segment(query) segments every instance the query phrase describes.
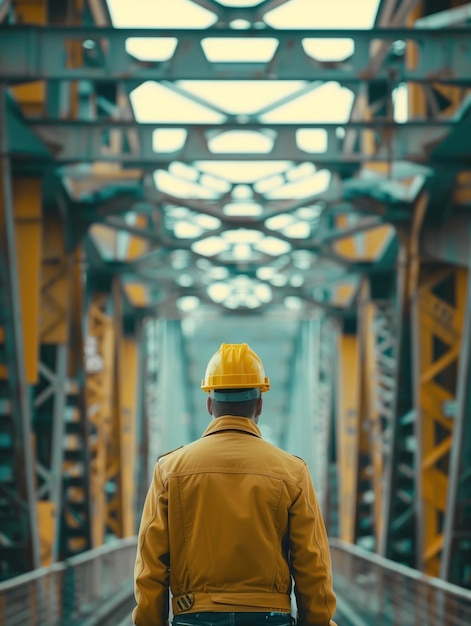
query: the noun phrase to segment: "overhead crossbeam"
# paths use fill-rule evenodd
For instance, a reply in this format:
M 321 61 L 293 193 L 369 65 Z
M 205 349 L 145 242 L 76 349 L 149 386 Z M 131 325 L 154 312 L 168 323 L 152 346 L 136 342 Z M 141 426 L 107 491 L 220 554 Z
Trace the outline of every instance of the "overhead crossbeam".
M 377 149 L 374 155 L 361 152 L 344 153 L 342 140 L 337 129 L 345 129 L 343 125 L 323 125 L 324 137 L 322 146 L 317 147 L 318 140 L 317 135 L 312 141 L 312 149 L 299 146 L 298 132 L 310 128 L 321 129 L 320 125 L 303 125 L 298 128 L 293 125 L 259 125 L 256 130 L 273 133 L 272 144 L 268 151 L 258 152 L 215 152 L 209 148 L 213 132 L 223 133 L 236 130 L 244 132 L 255 129 L 242 124 L 235 126 L 219 126 L 217 130 L 211 127 L 182 124 L 177 127 L 187 130 L 187 135 L 181 147 L 171 151 L 155 151 L 153 143 L 153 131 L 158 130 L 158 125 L 131 125 L 127 128 L 111 122 L 106 123 L 35 124 L 40 137 L 54 148 L 54 163 L 59 164 L 100 161 L 115 162 L 132 167 L 166 168 L 173 160 L 188 163 L 196 161 L 218 161 L 225 160 L 236 161 L 259 160 L 270 161 L 279 160 L 300 163 L 308 161 L 324 166 L 334 168 L 374 161 L 389 162 L 391 158 L 424 163 L 430 161 L 427 146 L 435 145 L 447 132 L 447 126 L 439 124 L 432 128 L 433 124 L 411 127 L 399 124 L 394 125 L 387 123 L 375 125 L 377 132 L 374 137 Z M 119 134 L 123 143 L 132 146 L 126 151 L 117 152 L 111 147 Z M 362 131 L 371 135 L 371 131 L 366 124 Z M 130 142 L 131 134 L 134 140 Z
M 105 81 L 192 80 L 288 80 L 331 81 L 361 83 L 378 80 L 415 81 L 427 83 L 440 82 L 467 85 L 471 83 L 469 68 L 471 57 L 471 40 L 469 28 L 451 28 L 438 30 L 401 28 L 360 30 L 290 30 L 252 29 L 243 31 L 231 29 L 195 30 L 115 29 L 108 27 L 68 27 L 7 26 L 0 28 L 0 79 L 12 82 L 24 82 L 32 80 L 65 80 L 82 79 Z M 242 41 L 255 38 L 276 41 L 276 50 L 272 57 L 262 62 L 216 62 L 207 58 L 204 53 L 203 42 L 212 39 L 237 39 Z M 131 37 L 138 39 L 172 39 L 177 41 L 175 50 L 170 59 L 163 61 L 139 61 L 126 52 L 126 40 Z M 306 53 L 302 41 L 316 39 L 352 39 L 355 43 L 354 54 L 342 61 L 317 61 Z M 394 64 L 387 56 L 381 64 L 372 68 L 370 64 L 370 46 L 376 42 L 413 42 L 419 52 L 416 66 L 410 69 L 404 65 L 402 55 L 392 52 Z M 70 63 L 70 50 L 77 42 L 83 42 L 82 66 Z

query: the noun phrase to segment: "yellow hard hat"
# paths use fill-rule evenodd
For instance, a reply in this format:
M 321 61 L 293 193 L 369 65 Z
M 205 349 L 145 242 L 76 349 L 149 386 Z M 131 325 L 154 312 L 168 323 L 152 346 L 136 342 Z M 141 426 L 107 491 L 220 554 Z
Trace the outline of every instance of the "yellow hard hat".
M 210 359 L 206 369 L 205 377 L 202 382 L 201 389 L 208 392 L 220 389 L 259 389 L 261 393 L 270 390 L 269 378 L 265 376 L 264 368 L 261 360 L 246 342 L 241 344 L 222 344 L 216 353 Z

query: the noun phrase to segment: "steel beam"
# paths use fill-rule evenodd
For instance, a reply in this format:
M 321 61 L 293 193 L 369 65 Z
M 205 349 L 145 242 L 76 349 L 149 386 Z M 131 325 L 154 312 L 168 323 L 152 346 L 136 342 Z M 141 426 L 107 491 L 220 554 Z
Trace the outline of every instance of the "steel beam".
M 165 365 L 163 359 L 163 345 L 161 327 L 163 320 L 159 321 L 156 316 L 149 316 L 145 322 L 143 335 L 145 368 L 144 372 L 145 380 L 145 397 L 144 416 L 140 436 L 141 448 L 144 454 L 140 457 L 141 469 L 139 486 L 140 490 L 140 501 L 144 501 L 152 475 L 156 459 L 166 451 L 166 424 L 162 414 L 162 404 L 160 378 L 164 376 Z
M 71 27 L 1 26 L 0 31 L 0 79 L 14 83 L 36 80 L 85 80 L 140 82 L 148 80 L 274 80 L 293 80 L 355 82 L 378 80 L 415 81 L 429 83 L 441 82 L 466 85 L 471 83 L 469 68 L 471 48 L 469 27 L 436 30 L 397 28 L 362 30 L 243 30 L 226 29 L 192 30 L 117 29 L 109 27 Z M 254 38 L 276 40 L 277 48 L 272 58 L 264 62 L 252 63 L 233 63 L 209 62 L 203 51 L 202 43 L 208 38 L 245 40 Z M 370 44 L 377 41 L 393 43 L 399 41 L 412 42 L 421 52 L 416 67 L 409 68 L 398 62 L 392 75 L 389 63 L 383 62 L 378 67 L 370 68 Z M 125 41 L 129 38 L 173 38 L 179 41 L 171 59 L 163 62 L 138 62 L 126 52 Z M 316 61 L 305 53 L 302 44 L 304 39 L 329 39 L 334 38 L 355 40 L 355 51 L 349 59 L 337 63 Z M 81 68 L 70 62 L 70 48 L 75 42 L 87 43 L 88 50 L 84 49 Z
M 119 368 L 117 384 L 119 388 L 119 424 L 120 444 L 119 448 L 120 458 L 120 472 L 121 532 L 121 536 L 126 537 L 134 535 L 136 528 L 135 523 L 136 519 L 134 482 L 136 459 L 137 390 L 140 373 L 138 367 L 138 347 L 135 336 L 124 333 L 119 341 L 118 352 L 119 356 L 117 362 Z
M 243 20 L 253 23 L 262 22 L 265 15 L 276 8 L 290 0 L 264 0 L 257 5 L 252 7 L 240 7 L 224 6 L 215 0 L 192 0 L 193 4 L 196 4 L 214 13 L 217 17 L 217 25 L 226 25 L 235 20 Z
M 15 99 L 20 105 L 22 111 L 33 116 L 44 115 L 46 112 L 45 108 L 47 87 L 44 82 L 34 79 L 30 84 L 19 85 L 11 89 L 12 93 Z M 41 28 L 46 25 L 48 18 L 48 0 L 23 0 L 20 2 L 14 2 L 14 22 L 23 24 L 34 25 Z
M 414 465 L 415 461 L 414 432 L 415 413 L 412 409 L 410 318 L 408 284 L 411 267 L 410 250 L 401 247 L 398 258 L 395 304 L 395 327 L 396 357 L 394 369 L 394 394 L 391 405 L 393 415 L 390 432 L 390 448 L 384 469 L 384 492 L 382 512 L 383 522 L 378 552 L 387 558 L 404 563 L 411 567 L 415 567 L 415 494 Z
M 2 538 L 0 550 L 1 577 L 9 577 L 40 566 L 40 556 L 36 509 L 36 497 L 34 481 L 34 450 L 31 444 L 31 421 L 28 386 L 26 381 L 20 296 L 18 288 L 19 279 L 10 160 L 6 153 L 8 142 L 6 118 L 6 86 L 0 83 L 0 323 L 0 443 L 2 460 L 0 466 L 0 515 Z
M 471 272 L 469 268 L 467 274 L 465 313 L 458 372 L 454 418 L 453 439 L 450 456 L 450 463 L 448 475 L 448 490 L 444 531 L 443 549 L 440 576 L 446 580 L 463 587 L 470 587 L 471 539 L 471 418 L 471 363 L 470 359 L 471 339 Z
M 332 321 L 326 315 L 318 315 L 316 319 L 309 320 L 307 328 L 307 343 L 303 354 L 310 370 L 310 375 L 307 382 L 309 391 L 308 402 L 312 407 L 312 429 L 313 435 L 312 440 L 313 476 L 318 494 L 319 504 L 327 519 L 330 501 L 329 489 L 337 490 L 330 484 L 329 465 L 329 450 L 332 433 L 332 415 L 334 390 L 334 342 L 335 338 Z
M 62 470 L 63 482 L 60 555 L 63 559 L 73 556 L 92 547 L 92 520 L 90 476 L 91 470 L 89 443 L 88 439 L 89 429 L 87 416 L 84 363 L 85 355 L 83 336 L 84 299 L 82 252 L 78 250 L 73 253 L 70 270 L 69 365 L 67 375 L 66 398 L 63 452 L 63 466 Z
M 22 315 L 24 346 L 25 372 L 27 382 L 31 385 L 37 383 L 38 371 L 39 337 L 40 277 L 43 227 L 42 222 L 42 202 L 43 184 L 39 177 L 13 178 L 13 196 L 15 208 L 15 227 L 18 261 L 19 290 L 22 307 Z
M 453 208 L 444 223 L 434 224 L 428 223 L 421 236 L 421 246 L 424 253 L 429 257 L 438 261 L 459 265 L 465 265 L 467 257 L 471 248 L 471 214 L 469 209 L 466 205 Z
M 66 394 L 67 345 L 63 344 L 42 346 L 39 367 L 40 379 L 35 391 L 33 421 L 36 445 L 37 465 L 37 507 L 41 549 L 41 566 L 48 566 L 58 560 L 60 545 L 60 528 L 62 513 L 62 479 Z
M 166 168 L 173 161 L 187 162 L 224 160 L 235 161 L 259 160 L 270 161 L 275 160 L 299 162 L 309 161 L 322 166 L 335 168 L 364 163 L 376 162 L 389 163 L 391 158 L 426 163 L 430 160 L 428 146 L 445 138 L 447 134 L 447 126 L 440 124 L 418 125 L 412 128 L 399 124 L 391 126 L 392 133 L 381 133 L 381 123 L 369 125 L 378 131 L 372 135 L 370 130 L 362 131 L 371 135 L 373 152 L 354 151 L 345 155 L 342 142 L 335 131 L 343 125 L 334 124 L 328 125 L 305 124 L 298 128 L 293 125 L 264 125 L 262 129 L 273 131 L 273 143 L 266 152 L 215 152 L 210 149 L 211 131 L 215 127 L 177 125 L 189 131 L 182 146 L 170 152 L 156 151 L 153 146 L 153 132 L 159 127 L 137 124 L 128 130 L 112 123 L 62 124 L 37 127 L 42 139 L 53 147 L 53 164 L 85 163 L 97 161 L 114 162 L 133 167 Z M 324 129 L 326 142 L 321 150 L 313 144 L 312 150 L 299 147 L 297 131 L 315 127 Z M 136 139 L 135 148 L 118 152 L 112 148 L 110 136 L 115 138 L 116 134 L 120 135 L 123 146 L 129 133 Z M 251 128 L 243 124 L 235 126 L 219 126 L 219 134 L 232 130 L 246 131 Z M 261 124 L 256 130 L 262 130 Z
M 223 124 L 153 123 L 139 123 L 135 121 L 35 120 L 24 120 L 44 143 L 51 147 L 54 161 L 58 163 L 88 162 L 98 160 L 124 163 L 135 167 L 149 165 L 165 167 L 174 160 L 185 162 L 200 160 L 291 160 L 297 162 L 310 161 L 321 164 L 344 165 L 378 161 L 387 163 L 392 157 L 423 162 L 429 161 L 428 146 L 445 138 L 450 128 L 460 127 L 459 121 L 435 118 L 411 120 L 406 126 L 385 117 L 372 120 L 360 120 L 347 124 L 325 123 L 283 124 L 264 124 L 254 120 L 244 123 L 235 123 L 229 120 Z M 210 142 L 215 133 L 236 132 L 270 133 L 273 137 L 273 144 L 267 152 L 249 153 L 214 151 L 210 150 Z M 153 133 L 162 128 L 181 129 L 187 133 L 181 147 L 170 152 L 153 149 Z M 339 131 L 347 131 L 355 128 L 358 140 L 363 146 L 363 139 L 367 137 L 371 147 L 371 151 L 352 151 L 346 155 L 343 140 L 339 139 Z M 298 132 L 317 129 L 325 132 L 325 145 L 320 148 L 313 144 L 312 149 L 299 147 Z M 116 151 L 112 146 L 116 144 L 121 145 L 131 144 L 129 150 Z
M 377 550 L 377 539 L 375 531 L 374 482 L 374 472 L 370 441 L 369 425 L 369 402 L 371 395 L 370 389 L 372 382 L 369 377 L 369 360 L 368 339 L 372 330 L 370 325 L 374 312 L 370 297 L 370 288 L 368 279 L 364 278 L 361 285 L 358 301 L 358 343 L 359 369 L 358 380 L 359 384 L 358 399 L 358 442 L 355 472 L 356 497 L 355 522 L 355 542 L 368 550 Z
M 106 465 L 107 490 L 108 496 L 106 506 L 106 529 L 117 537 L 128 537 L 135 533 L 134 497 L 133 483 L 135 462 L 136 422 L 136 392 L 138 377 L 138 359 L 137 344 L 133 337 L 124 332 L 123 323 L 123 297 L 119 280 L 115 279 L 113 283 L 113 322 L 115 342 L 114 396 L 110 434 L 107 444 Z
M 359 354 L 358 335 L 354 333 L 339 332 L 336 368 L 336 396 L 336 421 L 338 480 L 339 525 L 339 538 L 349 543 L 355 543 L 355 526 L 357 499 L 357 473 L 354 469 L 358 461 L 359 421 L 358 403 L 359 383 Z
M 92 532 L 92 546 L 97 547 L 105 542 L 107 530 L 107 456 L 112 430 L 115 340 L 108 293 L 93 293 L 90 298 L 87 314 L 87 335 L 85 344 L 86 356 L 85 366 L 86 372 L 86 392 L 87 414 L 89 429 L 88 442 L 90 453 L 90 469 Z
M 191 250 L 194 243 L 207 237 L 216 236 L 227 230 L 224 226 L 207 233 L 198 239 L 178 239 L 167 235 L 163 232 L 154 231 L 149 228 L 140 228 L 127 224 L 125 220 L 118 217 L 110 216 L 104 222 L 107 227 L 131 234 L 153 243 L 154 245 L 167 250 Z M 341 266 L 355 271 L 355 260 L 346 258 L 330 248 L 330 240 L 325 241 L 317 238 L 312 238 L 304 240 L 292 240 L 278 232 L 271 231 L 264 226 L 258 225 L 257 230 L 269 236 L 273 236 L 281 240 L 289 242 L 293 250 L 305 250 L 317 253 L 320 257 L 334 262 Z M 270 255 L 266 254 L 258 257 L 257 261 L 268 263 L 274 258 Z M 236 224 L 240 227 L 252 228 L 253 224 L 249 222 Z M 127 263 L 119 267 L 117 264 L 115 268 L 126 272 Z M 368 227 L 363 227 L 363 231 L 368 231 Z M 154 251 L 149 247 L 149 253 Z M 140 261 L 138 256 L 136 262 Z M 349 236 L 352 231 L 348 231 Z
M 152 384 L 154 372 L 149 354 L 151 350 L 148 345 L 151 341 L 151 326 L 155 327 L 155 322 L 143 321 L 138 327 L 137 333 L 138 353 L 137 369 L 139 373 L 136 387 L 137 391 L 135 428 L 135 450 L 136 466 L 134 488 L 134 499 L 133 503 L 136 519 L 138 519 L 139 513 L 142 509 L 149 481 L 148 473 L 149 453 L 149 422 L 150 410 L 156 391 Z
M 377 550 L 380 554 L 384 551 L 381 541 L 384 525 L 384 503 L 385 471 L 391 452 L 391 435 L 395 418 L 393 407 L 396 380 L 394 375 L 397 359 L 397 349 L 395 333 L 396 327 L 392 299 L 377 299 L 373 297 L 367 334 L 367 353 L 369 381 L 368 416 L 367 428 L 369 435 L 373 473 L 372 477 L 374 494 L 374 524 Z
M 437 12 L 431 14 L 420 18 L 415 21 L 415 25 L 419 28 L 426 28 L 437 29 L 453 27 L 459 24 L 467 24 L 471 18 L 471 3 L 462 4 L 464 5 Z
M 418 449 L 416 465 L 416 479 L 420 496 L 416 501 L 418 568 L 431 576 L 439 576 L 444 542 L 444 524 L 447 512 L 447 493 L 449 486 L 449 462 L 453 439 L 458 367 L 462 343 L 462 333 L 465 308 L 467 270 L 460 268 L 442 265 L 437 268 L 433 266 L 422 267 L 418 290 L 413 300 L 414 382 L 416 417 L 416 434 Z
M 69 308 L 69 259 L 64 250 L 62 242 L 64 227 L 58 215 L 52 212 L 44 215 L 41 268 L 41 303 L 38 327 L 40 348 L 39 357 L 39 379 L 34 389 L 34 406 L 33 426 L 36 444 L 37 466 L 37 502 L 41 547 L 41 566 L 47 566 L 56 561 L 59 555 L 62 512 L 64 441 L 65 434 L 66 410 Z
M 389 117 L 381 116 L 370 119 L 353 120 L 347 123 L 325 122 L 299 122 L 295 121 L 280 123 L 261 122 L 257 113 L 248 120 L 239 122 L 233 119 L 233 115 L 228 114 L 225 123 L 207 122 L 203 123 L 162 121 L 156 122 L 141 122 L 131 119 L 69 119 L 49 117 L 31 118 L 25 118 L 24 122 L 30 128 L 42 135 L 47 142 L 49 136 L 55 141 L 54 133 L 64 129 L 68 132 L 75 131 L 74 135 L 78 133 L 97 131 L 103 134 L 119 131 L 137 132 L 141 131 L 148 133 L 163 129 L 180 129 L 190 131 L 212 132 L 217 131 L 219 135 L 229 131 L 248 131 L 259 132 L 268 129 L 278 132 L 287 130 L 322 129 L 329 131 L 346 130 L 352 128 L 360 130 L 375 130 L 379 132 L 387 130 L 397 130 L 407 128 L 418 128 L 427 129 L 459 127 L 459 120 L 437 116 L 409 118 L 406 124 L 397 122 Z
M 419 484 L 416 478 L 416 465 L 418 461 L 417 440 L 417 413 L 413 397 L 413 386 L 412 357 L 417 359 L 412 338 L 412 326 L 411 301 L 417 292 L 420 266 L 420 235 L 429 206 L 429 195 L 424 193 L 418 196 L 412 215 L 412 221 L 408 229 L 398 228 L 399 249 L 395 290 L 396 342 L 395 386 L 392 406 L 394 417 L 391 427 L 391 451 L 385 467 L 384 500 L 383 513 L 384 522 L 380 542 L 380 553 L 387 557 L 412 567 L 416 566 L 417 495 Z

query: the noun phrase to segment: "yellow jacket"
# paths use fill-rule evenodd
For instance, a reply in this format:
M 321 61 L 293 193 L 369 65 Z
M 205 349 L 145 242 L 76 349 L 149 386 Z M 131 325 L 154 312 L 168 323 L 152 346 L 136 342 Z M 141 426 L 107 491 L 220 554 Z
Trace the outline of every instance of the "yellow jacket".
M 332 587 L 331 562 L 325 528 L 306 463 L 263 440 L 257 426 L 252 420 L 241 417 L 223 416 L 213 420 L 199 440 L 161 457 L 155 467 L 154 476 L 145 501 L 139 533 L 135 573 L 135 593 L 137 605 L 133 612 L 135 626 L 165 626 L 169 617 L 168 588 L 171 588 L 173 613 L 210 611 L 229 612 L 233 611 L 290 612 L 291 574 L 294 579 L 299 621 L 304 626 L 336 626 L 332 618 L 337 604 Z

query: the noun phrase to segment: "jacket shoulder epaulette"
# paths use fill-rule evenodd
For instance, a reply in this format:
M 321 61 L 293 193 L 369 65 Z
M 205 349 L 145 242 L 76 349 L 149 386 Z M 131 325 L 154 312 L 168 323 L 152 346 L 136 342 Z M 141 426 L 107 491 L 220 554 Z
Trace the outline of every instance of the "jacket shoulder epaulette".
M 158 462 L 165 457 L 179 450 L 184 447 L 182 444 L 181 446 L 162 454 L 158 457 L 157 462 Z

